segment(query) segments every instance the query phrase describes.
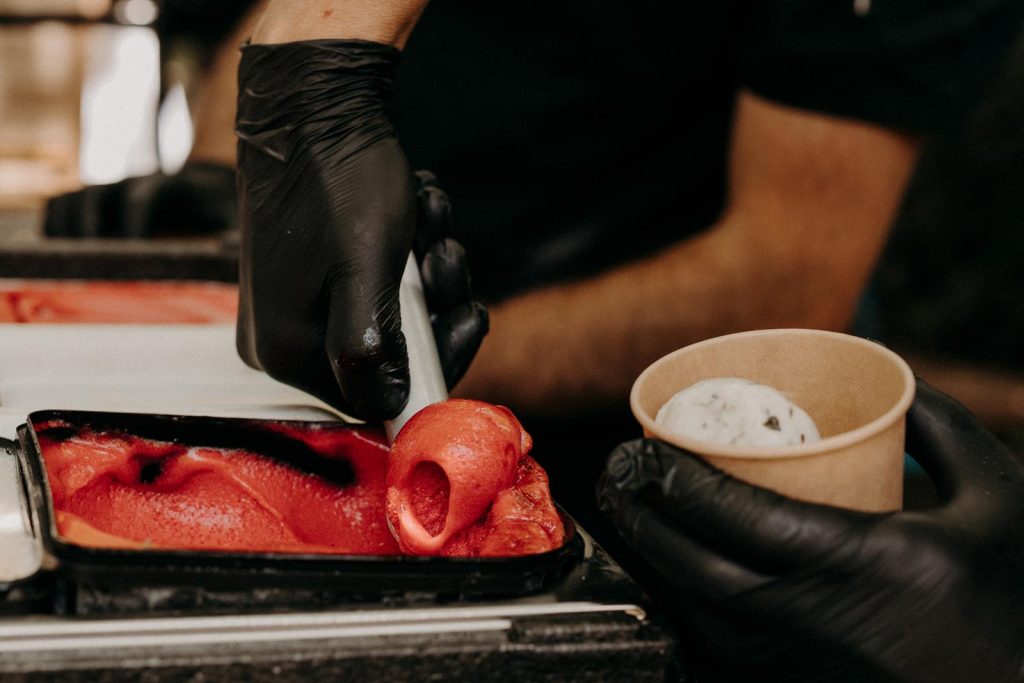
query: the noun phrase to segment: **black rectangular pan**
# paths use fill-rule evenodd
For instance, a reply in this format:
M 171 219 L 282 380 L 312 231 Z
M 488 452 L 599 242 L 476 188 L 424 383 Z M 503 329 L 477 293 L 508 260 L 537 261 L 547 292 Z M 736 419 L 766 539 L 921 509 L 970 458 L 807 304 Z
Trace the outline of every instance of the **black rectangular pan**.
M 497 599 L 542 592 L 569 571 L 581 558 L 584 544 L 571 518 L 561 510 L 567 541 L 558 549 L 534 555 L 504 558 L 467 558 L 261 553 L 155 549 L 127 549 L 88 547 L 71 542 L 58 532 L 52 492 L 36 428 L 57 420 L 75 427 L 88 426 L 95 430 L 117 430 L 144 438 L 220 448 L 249 448 L 267 438 L 267 423 L 301 425 L 281 421 L 80 411 L 42 411 L 32 413 L 19 431 L 21 468 L 24 473 L 32 516 L 43 547 L 43 569 L 55 574 L 55 608 L 62 613 L 86 614 L 170 611 L 204 611 L 281 608 L 305 609 L 343 604 L 427 602 L 456 599 Z M 316 470 L 316 461 L 290 458 L 291 465 Z

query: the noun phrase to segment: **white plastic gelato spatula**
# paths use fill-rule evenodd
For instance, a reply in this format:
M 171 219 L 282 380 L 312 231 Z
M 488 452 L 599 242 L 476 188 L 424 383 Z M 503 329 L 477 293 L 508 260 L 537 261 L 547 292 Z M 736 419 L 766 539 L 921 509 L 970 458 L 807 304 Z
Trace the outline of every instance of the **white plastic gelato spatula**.
M 430 321 L 421 278 L 414 255 L 410 253 L 400 285 L 399 296 L 402 332 L 405 338 L 409 362 L 410 390 L 408 403 L 398 416 L 384 423 L 385 430 L 389 443 L 393 441 L 404 424 L 417 412 L 428 405 L 445 400 L 448 396 L 447 389 Z

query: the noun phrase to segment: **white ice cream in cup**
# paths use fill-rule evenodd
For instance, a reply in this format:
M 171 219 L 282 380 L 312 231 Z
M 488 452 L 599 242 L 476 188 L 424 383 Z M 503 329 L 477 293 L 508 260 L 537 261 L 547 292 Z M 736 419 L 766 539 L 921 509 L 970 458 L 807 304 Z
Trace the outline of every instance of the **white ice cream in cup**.
M 662 440 L 692 452 L 733 476 L 794 498 L 867 511 L 890 511 L 902 507 L 905 418 L 914 396 L 914 375 L 903 359 L 881 345 L 859 337 L 820 330 L 784 329 L 744 332 L 706 340 L 678 350 L 656 361 L 637 378 L 630 395 L 631 407 L 646 436 Z M 658 424 L 657 413 L 681 391 L 698 383 L 732 377 L 770 387 L 782 393 L 782 403 L 772 403 L 764 423 L 788 439 L 765 446 L 732 437 L 720 437 L 725 443 L 694 437 L 695 431 L 677 428 L 689 418 L 684 414 L 672 424 Z M 805 410 L 820 432 L 820 440 L 799 440 L 803 423 L 788 424 L 788 401 Z

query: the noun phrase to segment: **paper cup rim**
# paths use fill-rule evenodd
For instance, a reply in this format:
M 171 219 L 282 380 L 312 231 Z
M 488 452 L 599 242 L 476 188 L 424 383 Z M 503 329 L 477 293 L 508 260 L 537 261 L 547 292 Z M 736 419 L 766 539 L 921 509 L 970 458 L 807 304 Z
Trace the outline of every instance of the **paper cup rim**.
M 729 458 L 753 460 L 802 458 L 840 450 L 865 441 L 885 431 L 905 416 L 914 398 L 916 386 L 913 371 L 902 357 L 878 342 L 854 335 L 824 330 L 793 328 L 737 332 L 708 339 L 683 347 L 661 357 L 646 368 L 633 383 L 630 394 L 630 408 L 635 418 L 650 436 L 709 458 Z M 648 414 L 640 406 L 639 390 L 644 380 L 676 356 L 732 338 L 781 335 L 794 334 L 829 337 L 866 347 L 891 361 L 903 377 L 904 390 L 897 402 L 881 416 L 863 426 L 810 443 L 801 445 L 764 447 L 721 444 L 668 433 L 656 425 L 654 416 Z

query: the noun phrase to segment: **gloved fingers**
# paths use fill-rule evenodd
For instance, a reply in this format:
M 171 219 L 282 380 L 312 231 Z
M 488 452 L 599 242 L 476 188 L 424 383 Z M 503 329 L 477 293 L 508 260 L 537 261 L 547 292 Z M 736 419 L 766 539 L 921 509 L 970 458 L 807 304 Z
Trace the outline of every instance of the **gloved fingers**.
M 244 361 L 279 381 L 302 390 L 354 417 L 358 417 L 345 400 L 334 374 L 326 349 L 327 298 L 318 296 L 323 284 L 317 279 L 302 277 L 302 272 L 296 269 L 297 256 L 291 251 L 292 243 L 279 232 L 261 235 L 250 232 L 245 237 L 249 257 L 240 262 L 240 303 L 237 324 L 236 346 Z
M 472 301 L 469 271 L 465 251 L 459 243 L 450 238 L 444 238 L 430 244 L 421 260 L 420 269 L 428 308 L 433 312 L 444 312 Z
M 461 244 L 448 236 L 452 225 L 452 210 L 447 195 L 437 186 L 437 178 L 429 171 L 419 170 L 414 175 L 417 186 L 417 219 L 416 248 L 427 305 L 430 311 L 436 341 L 447 386 L 450 390 L 464 375 L 489 329 L 489 321 L 486 308 L 482 303 L 473 300 L 466 254 Z
M 949 501 L 962 493 L 983 490 L 990 496 L 1002 491 L 1024 498 L 1024 464 L 993 434 L 959 403 L 918 378 L 915 399 L 907 418 L 907 450 L 912 457 L 919 462 L 933 480 L 942 501 Z
M 302 363 L 281 364 L 282 356 L 275 356 L 255 367 L 263 371 L 269 376 L 313 396 L 349 416 L 359 419 L 358 411 L 352 408 L 345 399 L 333 374 L 331 365 L 324 350 L 322 346 L 317 351 L 296 351 L 306 354 Z
M 649 504 L 688 536 L 743 565 L 764 573 L 784 572 L 817 561 L 833 552 L 852 533 L 860 533 L 859 528 L 870 524 L 875 516 L 797 501 L 735 479 L 692 455 L 658 440 L 645 439 L 620 445 L 609 457 L 606 474 L 612 483 L 605 488 L 604 495 L 609 501 L 632 492 L 647 490 Z
M 489 329 L 489 319 L 486 307 L 477 302 L 470 302 L 455 307 L 441 314 L 433 315 L 431 321 L 446 384 L 450 391 L 455 386 L 468 369 Z
M 236 332 L 236 347 L 243 361 L 280 381 L 309 393 L 355 418 L 377 422 L 398 413 L 407 399 L 408 376 L 404 342 L 399 328 L 396 284 L 388 290 L 393 300 L 390 310 L 383 311 L 358 296 L 365 289 L 338 282 L 332 297 L 318 297 L 304 286 L 316 286 L 290 269 L 291 259 L 259 259 L 265 250 L 272 255 L 274 249 L 260 249 L 241 264 L 240 301 Z M 404 392 L 397 399 L 386 394 L 396 378 L 404 379 Z M 262 271 L 266 279 L 247 276 L 249 269 Z M 393 360 L 394 356 L 400 358 L 400 367 Z
M 395 417 L 408 402 L 409 388 L 408 356 L 401 328 L 398 298 L 399 277 L 395 276 L 392 282 L 359 287 L 347 282 L 339 282 L 332 288 L 326 325 L 326 355 L 343 397 L 354 417 L 371 422 L 378 422 Z M 366 298 L 366 292 L 377 292 L 372 298 Z
M 242 297 L 236 329 L 236 346 L 241 357 L 247 364 L 286 384 L 298 388 L 347 413 L 352 414 L 340 391 L 325 350 L 323 325 L 297 317 L 294 311 L 270 310 L 254 311 L 249 298 Z
M 767 578 L 756 573 L 707 547 L 673 525 L 666 517 L 638 495 L 634 493 L 618 499 L 612 517 L 620 534 L 656 571 L 690 596 L 705 599 L 718 599 L 744 592 L 764 583 Z
M 451 235 L 453 226 L 453 216 L 451 204 L 447 194 L 438 185 L 437 177 L 429 171 L 419 170 L 414 173 L 414 181 L 417 204 L 417 225 L 413 251 L 421 262 L 432 244 Z

